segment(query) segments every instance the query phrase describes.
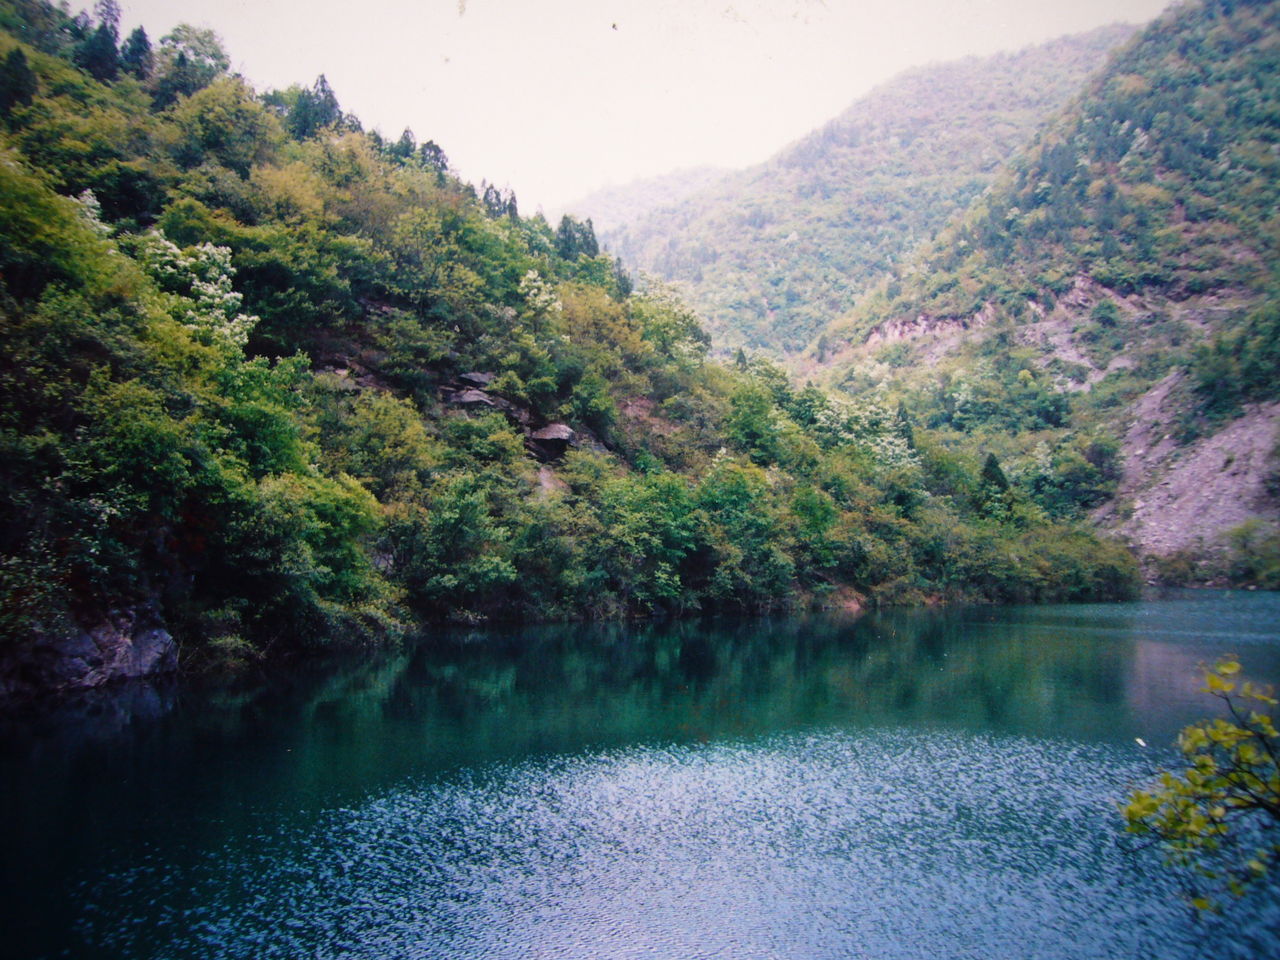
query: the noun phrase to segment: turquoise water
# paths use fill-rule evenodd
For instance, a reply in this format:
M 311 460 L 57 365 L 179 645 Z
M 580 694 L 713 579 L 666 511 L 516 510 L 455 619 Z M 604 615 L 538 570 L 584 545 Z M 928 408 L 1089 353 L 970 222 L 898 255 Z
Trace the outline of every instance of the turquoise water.
M 1170 599 L 1124 605 L 993 608 L 649 626 L 565 627 L 441 635 L 395 653 L 303 665 L 228 687 L 139 688 L 2 728 L 4 956 L 302 958 L 1083 958 L 1280 957 L 1280 911 L 1274 891 L 1263 891 L 1207 921 L 1193 917 L 1176 882 L 1151 852 L 1131 852 L 1118 834 L 1114 800 L 1170 756 L 1167 746 L 1182 724 L 1212 711 L 1216 702 L 1197 692 L 1196 663 L 1233 651 L 1259 679 L 1280 680 L 1280 596 L 1193 592 Z

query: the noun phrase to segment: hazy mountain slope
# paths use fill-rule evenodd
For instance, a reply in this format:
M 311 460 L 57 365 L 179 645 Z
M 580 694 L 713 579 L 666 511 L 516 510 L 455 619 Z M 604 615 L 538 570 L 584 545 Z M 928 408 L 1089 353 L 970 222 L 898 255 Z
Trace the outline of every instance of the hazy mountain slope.
M 741 172 L 627 227 L 602 234 L 606 246 L 629 264 L 678 283 L 711 331 L 716 348 L 725 351 L 741 345 L 788 352 L 802 348 L 824 323 L 850 306 L 857 292 L 979 194 L 1014 150 L 1026 142 L 1045 118 L 1077 92 L 1087 76 L 1102 65 L 1108 51 L 1133 32 L 1129 26 L 1112 26 L 1014 53 L 926 67 L 903 74 L 853 104 L 845 113 L 761 165 Z M 597 215 L 584 203 L 582 214 Z
M 1127 463 L 1115 498 L 1097 508 L 1096 518 L 1121 530 L 1152 557 L 1205 558 L 1243 521 L 1262 520 L 1265 526 L 1246 536 L 1246 555 L 1264 548 L 1266 525 L 1277 517 L 1276 400 L 1280 400 L 1276 271 L 1280 240 L 1277 120 L 1280 116 L 1280 4 L 1213 1 L 1184 5 L 1155 21 L 1045 130 L 991 191 L 916 258 L 822 335 L 799 368 L 858 391 L 874 384 L 903 392 L 938 420 L 966 433 L 982 429 L 981 403 L 1057 403 L 1063 430 L 1109 430 Z M 1034 439 L 1002 441 L 1016 469 L 1029 465 Z
M 650 214 L 654 210 L 680 202 L 720 181 L 732 172 L 727 169 L 709 166 L 698 166 L 674 171 L 653 177 L 632 181 L 622 185 L 605 187 L 567 205 L 565 212 L 584 218 L 591 218 L 598 234 L 611 233 Z

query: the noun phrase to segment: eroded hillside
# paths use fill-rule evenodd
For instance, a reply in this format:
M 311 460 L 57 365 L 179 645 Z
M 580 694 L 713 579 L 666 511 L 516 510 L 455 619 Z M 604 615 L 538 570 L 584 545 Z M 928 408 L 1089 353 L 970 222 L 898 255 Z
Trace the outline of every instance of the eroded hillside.
M 1080 435 L 1095 436 L 1116 447 L 1115 489 L 1089 508 L 1096 519 L 1133 542 L 1155 575 L 1176 567 L 1195 576 L 1262 580 L 1257 554 L 1275 549 L 1274 528 L 1278 514 L 1275 445 L 1280 370 L 1276 352 L 1277 207 L 1280 185 L 1274 118 L 1280 111 L 1280 10 L 1276 4 L 1209 1 L 1174 8 L 1144 30 L 1014 162 L 984 197 L 816 339 L 796 370 L 854 391 L 889 390 L 940 427 L 984 439 L 1013 473 L 1034 476 L 1037 462 Z

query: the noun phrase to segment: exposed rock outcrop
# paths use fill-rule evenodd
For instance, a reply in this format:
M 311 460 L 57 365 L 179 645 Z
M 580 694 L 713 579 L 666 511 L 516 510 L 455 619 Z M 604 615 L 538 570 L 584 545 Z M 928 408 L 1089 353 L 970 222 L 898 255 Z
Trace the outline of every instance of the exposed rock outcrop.
M 529 434 L 527 444 L 534 455 L 544 461 L 557 459 L 563 456 L 576 437 L 575 431 L 561 422 L 544 427 Z
M 494 407 L 496 403 L 495 398 L 478 389 L 467 389 L 449 395 L 449 402 L 461 406 L 468 407 L 485 406 Z
M 457 379 L 461 383 L 471 387 L 482 389 L 488 387 L 495 378 L 495 373 L 484 371 L 461 373 Z
M 88 625 L 71 623 L 39 633 L 20 646 L 8 651 L 0 661 L 0 703 L 18 701 L 32 696 L 92 689 L 121 680 L 144 678 L 172 672 L 177 668 L 177 646 L 153 608 L 144 606 L 137 608 L 112 610 Z
M 865 339 L 866 346 L 871 347 L 928 337 L 935 342 L 946 339 L 949 346 L 952 340 L 958 342 L 965 333 L 986 327 L 996 315 L 992 304 L 987 303 L 978 311 L 969 317 L 937 317 L 922 313 L 915 317 L 898 317 L 887 320 L 870 329 Z
M 1184 446 L 1176 441 L 1176 412 L 1170 401 L 1182 375 L 1175 371 L 1147 392 L 1134 406 L 1133 420 L 1124 439 L 1125 469 L 1115 500 L 1095 513 L 1095 519 L 1114 528 L 1133 542 L 1142 556 L 1165 557 L 1187 549 L 1203 555 L 1222 546 L 1226 532 L 1252 518 L 1273 518 L 1276 514 L 1275 496 L 1267 487 L 1277 467 L 1274 457 L 1280 438 L 1280 403 L 1253 405 L 1215 433 Z

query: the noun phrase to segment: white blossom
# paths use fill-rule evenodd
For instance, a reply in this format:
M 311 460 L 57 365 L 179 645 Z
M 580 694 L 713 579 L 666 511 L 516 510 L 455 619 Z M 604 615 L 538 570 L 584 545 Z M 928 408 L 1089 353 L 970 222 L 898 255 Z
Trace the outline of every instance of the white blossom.
M 79 214 L 82 221 L 96 234 L 100 237 L 106 237 L 110 235 L 112 229 L 102 221 L 101 206 L 94 193 L 89 189 L 85 189 L 75 199 L 79 207 Z
M 230 248 L 204 243 L 186 252 L 170 241 L 158 230 L 153 230 L 144 236 L 139 249 L 142 265 L 166 289 L 183 297 L 186 309 L 179 319 L 206 342 L 219 342 L 242 350 L 259 318 L 241 312 L 243 297 L 232 288 L 233 269 Z
M 558 314 L 562 311 L 562 303 L 558 297 L 553 286 L 545 281 L 536 270 L 531 269 L 521 278 L 519 290 L 524 300 L 529 314 L 536 319 Z

